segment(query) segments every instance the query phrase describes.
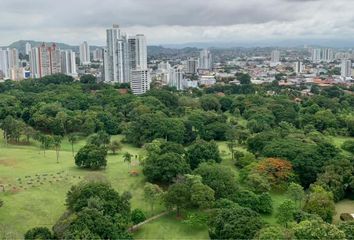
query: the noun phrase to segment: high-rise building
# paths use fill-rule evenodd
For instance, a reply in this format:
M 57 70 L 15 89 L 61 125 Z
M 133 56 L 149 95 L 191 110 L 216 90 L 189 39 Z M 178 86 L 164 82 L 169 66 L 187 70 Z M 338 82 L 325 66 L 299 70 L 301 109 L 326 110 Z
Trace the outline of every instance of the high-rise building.
M 122 33 L 118 25 L 113 25 L 113 27 L 106 30 L 107 38 L 107 45 L 104 51 L 104 81 L 110 83 L 122 83 L 129 82 L 130 78 L 129 77 L 130 69 L 129 64 L 128 47 L 128 43 L 127 39 L 126 34 Z
M 280 52 L 279 50 L 275 50 L 271 52 L 271 63 L 274 64 L 280 63 Z
M 199 62 L 198 59 L 193 58 L 189 58 L 186 63 L 186 73 L 189 74 L 196 74 L 198 70 L 199 66 Z
M 351 60 L 342 60 L 341 67 L 341 76 L 344 78 L 351 78 L 352 76 L 352 64 Z
M 140 94 L 144 93 L 150 89 L 150 74 L 148 70 L 147 63 L 147 47 L 145 35 L 139 34 L 138 35 L 132 36 L 128 38 L 128 56 L 129 60 L 130 78 L 132 92 L 135 94 Z M 140 80 L 138 79 L 140 75 Z
M 147 50 L 146 39 L 144 35 L 140 34 L 137 35 L 128 37 L 128 42 L 129 61 L 129 65 L 130 69 L 147 69 Z
M 212 55 L 209 50 L 205 49 L 200 52 L 200 61 L 199 68 L 202 69 L 206 69 L 210 70 L 212 67 Z
M 7 79 L 9 79 L 9 67 L 8 54 L 7 50 L 0 49 L 0 78 Z
M 11 79 L 11 71 L 15 70 L 19 68 L 19 62 L 20 64 L 19 57 L 19 53 L 17 49 L 11 48 L 13 49 L 8 48 L 5 50 L 0 49 L 0 74 L 3 79 Z
M 150 90 L 150 74 L 148 69 L 137 69 L 131 71 L 131 82 L 130 84 L 132 92 L 137 95 L 143 94 L 149 90 Z
M 177 90 L 182 90 L 183 88 L 183 81 L 184 77 L 183 68 L 180 66 L 176 66 L 172 68 L 171 67 L 169 74 L 169 80 L 168 85 L 172 87 L 176 87 Z
M 311 56 L 312 62 L 317 63 L 321 62 L 321 49 L 317 48 L 313 49 L 312 48 Z
M 75 53 L 71 50 L 64 50 L 66 51 L 61 51 L 61 71 L 62 73 L 73 77 L 77 77 L 76 64 L 76 58 Z
M 99 62 L 103 61 L 103 49 L 99 48 L 96 48 L 93 52 L 93 61 Z
M 333 49 L 329 48 L 325 48 L 323 49 L 322 50 L 321 56 L 321 60 L 327 62 L 332 62 L 334 59 L 334 54 Z
M 89 65 L 91 63 L 90 60 L 90 48 L 87 42 L 85 41 L 81 44 L 80 45 L 80 64 L 83 65 Z
M 60 51 L 56 46 L 54 43 L 52 46 L 47 47 L 44 43 L 38 47 L 32 48 L 30 55 L 30 66 L 33 78 L 40 78 L 45 76 L 54 74 L 59 73 L 61 73 L 61 55 Z
M 29 55 L 32 47 L 30 43 L 28 41 L 25 46 L 25 51 L 26 55 Z
M 300 61 L 296 61 L 295 64 L 294 68 L 295 72 L 295 73 L 299 74 L 303 72 L 303 63 Z

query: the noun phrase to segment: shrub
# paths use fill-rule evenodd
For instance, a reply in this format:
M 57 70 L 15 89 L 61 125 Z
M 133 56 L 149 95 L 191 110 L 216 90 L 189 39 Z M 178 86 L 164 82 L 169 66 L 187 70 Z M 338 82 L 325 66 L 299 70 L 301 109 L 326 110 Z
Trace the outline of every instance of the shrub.
M 354 141 L 352 140 L 348 140 L 344 142 L 341 146 L 342 149 L 347 151 L 353 154 L 354 154 Z
M 93 144 L 88 144 L 80 149 L 76 155 L 75 158 L 75 163 L 78 167 L 83 168 L 87 168 L 96 170 L 102 167 L 106 167 L 107 161 L 106 159 L 107 151 L 105 147 L 97 146 Z
M 25 233 L 24 238 L 25 240 L 29 240 L 38 239 L 43 240 L 52 239 L 52 235 L 49 229 L 45 227 L 36 227 L 29 230 Z
M 135 225 L 140 223 L 146 220 L 146 217 L 144 213 L 141 209 L 134 209 L 131 214 L 131 219 L 133 223 L 134 225 L 135 223 Z

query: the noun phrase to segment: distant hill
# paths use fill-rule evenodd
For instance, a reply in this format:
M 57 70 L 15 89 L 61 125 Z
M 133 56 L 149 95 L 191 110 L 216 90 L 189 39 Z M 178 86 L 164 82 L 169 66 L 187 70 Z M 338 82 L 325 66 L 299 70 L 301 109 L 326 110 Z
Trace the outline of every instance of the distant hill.
M 43 43 L 42 41 L 24 40 L 20 40 L 13 43 L 6 47 L 13 48 L 15 48 L 19 50 L 19 52 L 24 54 L 25 52 L 25 46 L 27 42 L 31 44 L 32 47 L 35 47 L 40 45 Z M 60 49 L 65 50 L 72 50 L 76 52 L 79 52 L 79 46 L 67 45 L 69 44 L 55 42 L 55 43 Z M 97 48 L 102 48 L 98 46 L 90 46 L 90 49 L 93 50 Z M 47 45 L 51 45 L 54 43 L 52 42 L 45 42 Z
M 158 57 L 179 56 L 189 55 L 189 54 L 198 52 L 200 49 L 193 47 L 175 48 L 171 48 L 160 46 L 148 46 L 147 48 L 149 57 L 153 57 L 154 58 Z M 30 43 L 32 47 L 35 47 L 40 45 L 44 42 L 41 41 L 27 40 L 20 40 L 13 43 L 8 46 L 4 46 L 3 48 L 14 48 L 18 49 L 20 53 L 24 54 L 25 52 L 25 46 L 28 41 Z M 76 46 L 63 43 L 55 42 L 55 43 L 60 49 L 65 50 L 72 50 L 76 52 L 79 52 L 79 46 Z M 91 51 L 97 48 L 102 48 L 102 46 L 90 46 Z M 48 46 L 49 45 L 53 44 L 53 42 L 45 42 Z

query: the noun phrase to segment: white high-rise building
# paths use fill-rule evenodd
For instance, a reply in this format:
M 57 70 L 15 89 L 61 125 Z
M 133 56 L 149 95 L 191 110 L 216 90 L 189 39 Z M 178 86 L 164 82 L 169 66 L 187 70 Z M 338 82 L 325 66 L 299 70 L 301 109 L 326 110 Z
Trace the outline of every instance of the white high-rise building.
M 93 52 L 93 61 L 98 61 L 96 62 L 100 61 L 99 62 L 103 61 L 103 49 L 99 48 L 96 48 Z
M 352 76 L 352 64 L 351 60 L 342 60 L 341 67 L 341 76 L 344 78 L 351 78 Z
M 4 50 L 0 48 L 0 80 L 1 78 L 5 79 L 9 79 L 9 67 L 8 54 L 7 50 Z
M 321 62 L 321 49 L 317 48 L 313 49 L 312 50 L 311 56 L 312 62 L 317 63 Z
M 104 81 L 108 83 L 125 83 L 130 82 L 132 91 L 135 94 L 142 94 L 150 89 L 150 73 L 147 64 L 147 47 L 145 35 L 140 34 L 127 38 L 126 34 L 122 33 L 118 25 L 113 25 L 112 29 L 107 29 L 107 46 L 104 52 Z
M 130 69 L 129 64 L 128 47 L 128 43 L 127 39 L 126 34 L 122 33 L 118 25 L 113 25 L 113 27 L 106 30 L 107 38 L 107 46 L 104 52 L 104 81 L 108 83 L 122 83 L 129 82 L 130 78 L 129 77 Z
M 150 74 L 148 70 L 147 63 L 147 47 L 145 35 L 139 34 L 138 35 L 132 36 L 128 38 L 128 56 L 129 60 L 130 78 L 132 92 L 135 94 L 142 94 L 150 89 Z
M 326 49 L 322 49 L 321 60 L 327 62 L 332 62 L 334 59 L 334 54 L 333 49 L 329 48 L 324 48 Z
M 13 49 L 7 48 L 6 50 L 0 49 L 0 74 L 1 78 L 6 79 L 11 79 L 12 74 L 11 73 L 15 71 L 19 68 L 19 62 L 20 64 L 19 57 L 19 53 L 17 49 L 11 48 Z
M 87 42 L 85 40 L 80 46 L 80 64 L 83 65 L 89 65 L 91 63 L 90 58 L 90 48 Z
M 168 85 L 172 87 L 176 87 L 177 90 L 182 90 L 183 88 L 183 82 L 184 76 L 183 67 L 179 66 L 174 66 L 176 67 L 171 68 L 169 72 L 169 80 Z
M 145 35 L 139 34 L 138 35 L 132 36 L 128 38 L 128 45 L 129 59 L 129 63 L 130 69 L 147 69 L 147 47 Z
M 209 69 L 209 71 L 212 67 L 212 56 L 209 50 L 205 49 L 200 52 L 200 61 L 199 68 L 202 69 Z
M 32 47 L 30 43 L 28 41 L 25 46 L 25 51 L 26 55 L 29 55 Z
M 272 64 L 276 64 L 280 63 L 280 52 L 279 50 L 275 50 L 271 52 L 271 62 Z
M 75 53 L 71 50 L 64 50 L 66 51 L 61 51 L 61 71 L 62 73 L 73 77 L 77 77 L 76 64 L 76 58 Z
M 151 84 L 150 78 L 150 74 L 148 69 L 137 69 L 131 71 L 131 82 L 130 84 L 132 92 L 137 95 L 143 94 L 150 90 L 150 82 Z
M 300 61 L 296 61 L 294 65 L 295 65 L 294 68 L 296 74 L 304 73 L 303 72 L 303 63 Z

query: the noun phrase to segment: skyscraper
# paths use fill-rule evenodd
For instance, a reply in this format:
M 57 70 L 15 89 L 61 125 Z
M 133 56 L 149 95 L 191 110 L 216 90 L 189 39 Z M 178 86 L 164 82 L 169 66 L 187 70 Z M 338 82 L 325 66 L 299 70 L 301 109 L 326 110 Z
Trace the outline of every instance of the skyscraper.
M 131 89 L 134 94 L 142 94 L 150 89 L 150 73 L 147 66 L 147 47 L 145 35 L 139 34 L 138 35 L 132 36 L 128 38 L 128 54 L 130 74 Z
M 317 63 L 321 62 L 321 49 L 317 48 L 313 49 L 312 50 L 311 56 L 312 62 Z
M 62 73 L 73 77 L 77 77 L 76 64 L 76 58 L 75 53 L 71 50 L 64 50 L 66 51 L 61 51 L 61 71 Z
M 7 50 L 4 50 L 0 48 L 0 78 L 7 79 L 9 79 L 9 67 L 8 54 Z
M 17 49 L 13 48 L 12 49 L 8 48 L 5 50 L 0 49 L 0 74 L 2 78 L 7 79 L 11 79 L 11 72 L 17 70 L 19 67 L 19 53 Z
M 90 60 L 90 48 L 87 42 L 85 40 L 80 46 L 80 61 L 81 65 L 89 65 L 91 63 Z
M 31 46 L 31 45 L 28 41 L 25 46 L 25 51 L 26 55 L 29 55 L 32 47 Z
M 297 73 L 298 74 L 303 72 L 303 63 L 300 61 L 296 61 L 295 64 L 294 69 L 296 74 Z
M 106 30 L 107 38 L 107 45 L 104 51 L 104 81 L 108 83 L 122 83 L 129 82 L 130 78 L 129 77 L 130 68 L 129 67 L 128 44 L 126 34 L 122 33 L 118 25 L 113 25 L 113 27 Z
M 196 74 L 199 67 L 199 63 L 198 59 L 193 58 L 189 58 L 186 63 L 186 73 L 189 74 Z
M 61 55 L 60 51 L 54 43 L 52 46 L 47 46 L 43 43 L 42 45 L 38 47 L 32 48 L 30 55 L 30 66 L 33 78 L 40 78 L 45 76 L 54 74 L 59 73 L 61 73 Z
M 147 50 L 146 39 L 144 35 L 140 34 L 137 35 L 128 37 L 128 41 L 129 61 L 130 70 L 131 69 L 136 69 L 140 68 L 143 69 L 147 69 Z
M 275 64 L 280 62 L 280 52 L 279 50 L 275 50 L 271 52 L 271 63 Z
M 323 50 L 322 48 L 321 59 L 322 61 L 331 62 L 334 60 L 334 54 L 333 49 L 329 48 L 324 48 Z
M 341 76 L 344 78 L 351 78 L 352 76 L 352 64 L 351 60 L 342 60 L 341 67 Z
M 205 49 L 200 52 L 200 61 L 199 68 L 202 69 L 209 69 L 209 71 L 212 67 L 212 56 L 209 50 Z
M 99 48 L 96 48 L 93 52 L 93 61 L 102 61 L 103 59 L 103 49 Z

